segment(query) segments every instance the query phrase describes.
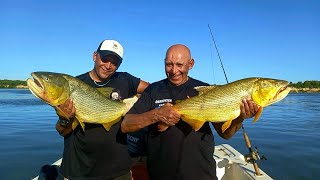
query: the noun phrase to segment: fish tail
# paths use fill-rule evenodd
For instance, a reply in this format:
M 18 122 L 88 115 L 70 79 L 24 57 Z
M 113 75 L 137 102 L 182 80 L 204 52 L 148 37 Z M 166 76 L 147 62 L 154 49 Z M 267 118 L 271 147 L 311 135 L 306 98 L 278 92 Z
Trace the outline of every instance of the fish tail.
M 140 96 L 141 95 L 136 95 L 130 98 L 124 99 L 123 102 L 125 104 L 125 108 L 123 114 L 123 116 L 127 113 L 138 99 Z

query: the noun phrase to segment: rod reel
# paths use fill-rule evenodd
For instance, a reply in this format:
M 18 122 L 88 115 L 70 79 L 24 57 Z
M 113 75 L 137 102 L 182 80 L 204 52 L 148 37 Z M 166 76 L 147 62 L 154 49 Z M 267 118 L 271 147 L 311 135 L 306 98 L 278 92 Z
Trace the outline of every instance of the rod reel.
M 259 151 L 258 153 L 258 149 L 256 146 L 254 150 L 253 151 L 251 147 L 249 150 L 250 153 L 245 155 L 244 158 L 245 156 L 245 161 L 248 163 L 252 162 L 254 159 L 254 161 L 261 160 L 267 160 L 267 158 L 263 155 L 260 156 Z

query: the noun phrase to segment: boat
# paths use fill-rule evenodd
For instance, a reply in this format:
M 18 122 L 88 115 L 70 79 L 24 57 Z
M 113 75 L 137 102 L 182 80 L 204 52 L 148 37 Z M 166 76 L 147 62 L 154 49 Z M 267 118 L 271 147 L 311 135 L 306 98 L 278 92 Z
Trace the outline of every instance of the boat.
M 260 175 L 256 175 L 256 171 L 253 164 L 251 163 L 246 161 L 246 157 L 239 152 L 231 146 L 227 144 L 222 144 L 220 145 L 215 146 L 215 150 L 213 156 L 216 162 L 216 173 L 218 180 L 270 180 L 274 179 L 272 178 L 262 170 L 259 168 L 258 170 Z
M 220 144 L 222 145 L 217 145 L 215 146 L 215 150 L 213 154 L 213 156 L 216 162 L 216 174 L 218 178 L 218 180 L 272 180 L 272 178 L 262 170 L 259 168 L 260 175 L 256 175 L 256 172 L 254 167 L 252 163 L 246 161 L 246 157 L 239 152 L 231 146 L 228 144 Z M 51 164 L 54 166 L 57 167 L 61 166 L 62 158 Z M 38 180 L 39 176 L 36 177 L 31 180 Z

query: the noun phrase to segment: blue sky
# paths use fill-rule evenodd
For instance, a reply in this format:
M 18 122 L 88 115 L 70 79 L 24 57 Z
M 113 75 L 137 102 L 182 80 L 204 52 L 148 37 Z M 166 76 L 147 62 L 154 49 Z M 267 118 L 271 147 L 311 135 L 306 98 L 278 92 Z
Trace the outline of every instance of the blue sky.
M 91 70 L 93 66 L 92 54 L 103 39 L 117 39 L 124 47 L 124 59 L 119 71 L 126 71 L 148 82 L 153 82 L 165 78 L 163 59 L 167 48 L 173 44 L 180 43 L 187 45 L 191 49 L 192 55 L 196 63 L 189 75 L 200 80 L 213 84 L 222 84 L 226 83 L 216 51 L 208 27 L 209 23 L 213 33 L 229 82 L 248 77 L 266 77 L 287 80 L 291 82 L 310 80 L 320 80 L 320 1 L 282 0 L 266 0 L 256 1 L 252 0 L 234 1 L 202 0 L 194 1 L 189 0 L 181 1 L 166 0 L 158 1 L 109 1 L 105 0 L 97 1 L 93 0 L 87 1 L 81 0 L 75 1 L 57 0 L 53 1 L 33 0 L 3 0 L 0 7 L 0 79 L 26 80 L 32 71 L 49 71 L 65 73 L 75 76 Z

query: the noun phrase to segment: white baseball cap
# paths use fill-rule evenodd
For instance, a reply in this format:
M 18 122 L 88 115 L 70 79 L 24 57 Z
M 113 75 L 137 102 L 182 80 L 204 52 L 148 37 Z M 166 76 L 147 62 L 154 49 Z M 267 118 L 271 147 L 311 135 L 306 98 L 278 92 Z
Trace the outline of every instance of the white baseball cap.
M 115 40 L 105 40 L 101 42 L 97 50 L 101 57 L 102 58 L 107 55 L 116 55 L 114 56 L 118 57 L 120 63 L 122 62 L 123 56 L 123 48 L 121 44 Z

